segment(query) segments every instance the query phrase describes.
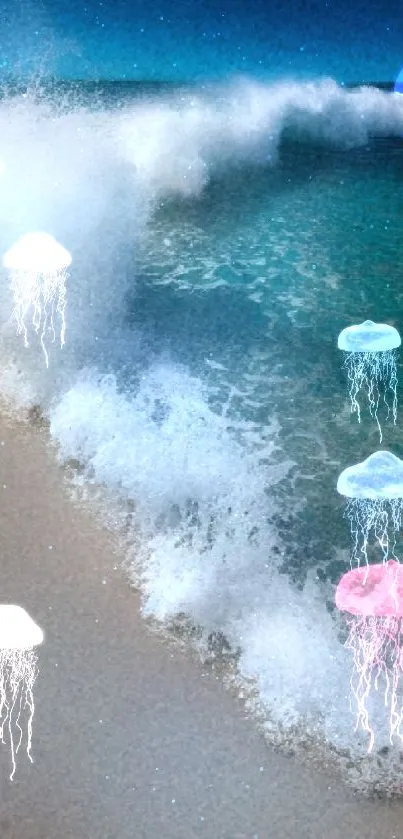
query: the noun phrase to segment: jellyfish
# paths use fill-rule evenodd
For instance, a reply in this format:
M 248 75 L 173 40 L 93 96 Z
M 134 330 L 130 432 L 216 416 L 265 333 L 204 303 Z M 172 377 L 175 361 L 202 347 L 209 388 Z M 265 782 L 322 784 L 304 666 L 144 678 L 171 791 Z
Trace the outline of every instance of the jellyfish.
M 0 605 L 0 738 L 3 743 L 8 739 L 10 745 L 12 768 L 10 779 L 12 781 L 16 768 L 16 757 L 24 737 L 23 726 L 25 717 L 26 723 L 26 746 L 29 759 L 33 762 L 31 754 L 32 740 L 32 727 L 34 712 L 33 687 L 37 673 L 37 658 L 34 648 L 42 643 L 44 635 L 41 629 L 34 622 L 23 608 L 15 605 Z M 15 740 L 14 730 L 17 730 L 17 740 Z
M 378 416 L 378 411 L 380 400 L 382 394 L 388 418 L 391 412 L 395 424 L 397 417 L 397 389 L 396 350 L 401 345 L 401 339 L 397 330 L 392 326 L 385 324 L 377 324 L 369 319 L 360 324 L 351 326 L 343 329 L 338 338 L 338 348 L 346 353 L 344 364 L 347 372 L 352 413 L 356 413 L 359 423 L 361 419 L 361 411 L 358 399 L 359 391 L 363 388 L 367 390 L 370 414 L 377 424 L 382 443 L 382 431 Z M 391 397 L 391 407 L 388 401 L 388 391 Z
M 403 94 L 403 67 L 400 71 L 395 83 L 394 88 L 394 93 L 399 94 Z
M 344 469 L 337 480 L 337 491 L 349 500 L 344 514 L 350 522 L 353 545 L 351 559 L 351 568 L 355 563 L 358 567 L 362 557 L 368 567 L 368 558 L 367 551 L 370 537 L 372 533 L 382 552 L 383 563 L 387 561 L 390 557 L 396 559 L 396 540 L 402 525 L 403 499 L 403 461 L 388 451 L 377 451 L 362 462 Z
M 367 706 L 367 702 L 372 690 L 383 690 L 384 703 L 389 715 L 389 733 L 391 745 L 395 735 L 403 742 L 403 703 L 401 693 L 401 679 L 403 672 L 403 565 L 393 559 L 381 564 L 370 565 L 368 572 L 363 568 L 356 568 L 344 574 L 337 587 L 335 601 L 337 608 L 347 614 L 348 636 L 345 646 L 353 652 L 353 670 L 350 683 L 356 703 L 356 731 L 360 726 L 369 736 L 368 753 L 373 749 L 375 735 Z
M 32 324 L 37 334 L 39 333 L 47 368 L 49 363 L 45 342 L 47 332 L 51 333 L 53 342 L 55 338 L 55 321 L 57 316 L 60 322 L 60 345 L 64 346 L 66 325 L 65 320 L 67 270 L 72 260 L 71 254 L 49 234 L 40 232 L 26 234 L 18 240 L 3 257 L 3 265 L 10 272 L 14 306 L 13 315 L 17 324 L 17 334 L 23 334 L 25 346 L 28 347 L 28 331 L 26 319 L 30 310 L 32 310 Z

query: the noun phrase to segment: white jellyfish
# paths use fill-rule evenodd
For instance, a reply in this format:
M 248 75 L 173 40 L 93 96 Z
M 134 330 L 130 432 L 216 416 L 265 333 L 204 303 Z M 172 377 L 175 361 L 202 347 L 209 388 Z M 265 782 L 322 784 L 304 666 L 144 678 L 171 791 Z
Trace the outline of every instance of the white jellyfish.
M 25 714 L 27 730 L 26 736 L 28 756 L 32 763 L 31 751 L 32 739 L 32 726 L 34 711 L 33 688 L 37 673 L 37 658 L 33 648 L 43 643 L 43 631 L 34 622 L 23 608 L 13 605 L 0 605 L 0 737 L 3 744 L 7 736 L 11 751 L 12 771 L 9 778 L 12 780 L 16 769 L 16 756 L 21 745 L 24 734 L 22 726 Z M 15 728 L 18 732 L 16 742 L 14 732 Z
M 399 333 L 394 327 L 386 324 L 377 324 L 369 319 L 360 324 L 353 325 L 342 330 L 338 338 L 338 348 L 346 353 L 344 365 L 347 371 L 352 413 L 356 413 L 359 423 L 361 418 L 360 407 L 358 400 L 359 391 L 364 387 L 368 394 L 369 408 L 371 416 L 376 420 L 382 443 L 382 431 L 378 416 L 378 411 L 381 394 L 387 411 L 387 416 L 392 413 L 394 424 L 397 418 L 397 381 L 396 358 L 395 350 L 401 345 L 401 339 Z M 388 390 L 391 396 L 391 408 L 388 402 Z
M 362 462 L 347 468 L 340 474 L 337 484 L 338 492 L 349 499 L 345 514 L 350 522 L 353 545 L 351 563 L 359 566 L 362 557 L 368 565 L 367 551 L 371 533 L 382 550 L 383 562 L 397 558 L 395 551 L 397 537 L 402 526 L 403 500 L 403 461 L 388 451 L 377 451 Z
M 14 306 L 13 315 L 17 323 L 18 334 L 23 333 L 25 346 L 28 347 L 28 330 L 26 322 L 29 311 L 32 310 L 32 324 L 35 330 L 39 334 L 47 366 L 49 362 L 45 342 L 47 332 L 51 333 L 53 342 L 55 338 L 55 320 L 57 316 L 60 322 L 60 344 L 64 346 L 65 334 L 66 280 L 67 276 L 66 272 L 72 260 L 71 254 L 50 235 L 42 232 L 27 233 L 17 241 L 3 257 L 3 265 L 10 272 Z

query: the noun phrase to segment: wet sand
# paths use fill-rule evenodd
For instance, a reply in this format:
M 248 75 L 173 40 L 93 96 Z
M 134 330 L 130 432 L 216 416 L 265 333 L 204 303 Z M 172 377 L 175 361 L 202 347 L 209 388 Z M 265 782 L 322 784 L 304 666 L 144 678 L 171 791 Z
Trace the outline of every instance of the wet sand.
M 46 445 L 46 435 L 28 426 L 0 428 L 0 452 L 1 602 L 14 602 L 25 607 L 45 631 L 46 641 L 39 652 L 40 673 L 35 688 L 36 708 L 33 737 L 34 766 L 21 753 L 13 783 L 8 780 L 10 766 L 7 748 L 0 746 L 0 839 L 210 839 L 400 839 L 403 835 L 403 803 L 363 800 L 324 773 L 318 774 L 268 749 L 252 720 L 246 719 L 242 706 L 224 688 L 218 678 L 188 655 L 152 634 L 139 616 L 139 601 L 116 566 L 113 538 L 84 512 L 70 504 L 62 484 L 62 475 Z

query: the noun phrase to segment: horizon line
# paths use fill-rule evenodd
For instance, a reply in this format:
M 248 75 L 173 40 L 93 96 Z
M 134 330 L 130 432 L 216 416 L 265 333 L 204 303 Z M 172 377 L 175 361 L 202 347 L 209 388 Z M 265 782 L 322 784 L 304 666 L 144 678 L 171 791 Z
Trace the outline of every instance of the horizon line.
M 218 84 L 224 82 L 230 78 L 216 77 L 188 79 L 171 79 L 107 78 L 79 78 L 59 77 L 50 75 L 38 80 L 34 78 L 26 79 L 18 78 L 11 75 L 2 77 L 0 76 L 0 84 L 11 84 L 24 86 L 29 85 L 41 84 L 45 85 L 50 83 L 59 84 L 75 84 L 84 85 L 88 84 L 101 85 L 111 84 L 144 85 L 170 85 L 174 86 L 189 85 Z M 357 80 L 337 82 L 341 87 L 355 87 L 359 86 L 380 87 L 394 87 L 396 81 L 390 80 L 363 80 Z M 256 81 L 261 82 L 279 82 L 281 78 L 269 78 L 265 79 L 256 77 Z M 293 79 L 295 82 L 299 79 Z M 305 81 L 301 78 L 301 82 Z

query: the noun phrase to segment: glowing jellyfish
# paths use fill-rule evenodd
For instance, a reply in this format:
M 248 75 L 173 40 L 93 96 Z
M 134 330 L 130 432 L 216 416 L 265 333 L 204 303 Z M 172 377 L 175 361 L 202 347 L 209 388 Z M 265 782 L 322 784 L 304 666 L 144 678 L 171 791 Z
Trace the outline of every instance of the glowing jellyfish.
M 338 610 L 348 613 L 347 621 L 349 631 L 346 647 L 353 651 L 353 671 L 351 679 L 351 686 L 357 707 L 356 730 L 360 727 L 369 734 L 369 743 L 368 752 L 372 750 L 375 738 L 367 707 L 367 701 L 372 690 L 383 689 L 385 706 L 389 713 L 389 732 L 391 744 L 394 736 L 398 736 L 403 743 L 402 723 L 403 719 L 403 703 L 399 687 L 403 669 L 403 566 L 395 560 L 390 560 L 384 564 L 370 565 L 368 571 L 362 568 L 351 570 L 342 577 L 337 587 L 335 600 Z
M 16 769 L 16 756 L 23 740 L 23 719 L 26 718 L 27 732 L 27 753 L 31 763 L 32 726 L 34 711 L 33 688 L 37 673 L 37 658 L 33 648 L 43 643 L 43 632 L 34 622 L 23 608 L 13 605 L 0 605 L 0 738 L 4 744 L 6 735 L 11 749 L 12 771 L 9 779 L 12 780 Z M 18 730 L 18 739 L 15 743 L 14 729 Z
M 394 89 L 394 93 L 401 94 L 403 94 L 403 67 L 401 71 L 400 71 L 395 83 Z
M 25 346 L 28 347 L 28 332 L 26 321 L 29 311 L 32 310 L 32 324 L 37 334 L 39 333 L 42 347 L 45 355 L 46 365 L 48 367 L 48 356 L 45 344 L 45 336 L 49 331 L 55 341 L 55 321 L 57 317 L 60 322 L 60 342 L 63 347 L 65 338 L 66 272 L 72 260 L 70 253 L 64 248 L 49 234 L 39 232 L 27 234 L 20 238 L 3 257 L 3 265 L 11 273 L 11 288 L 13 293 L 14 307 L 13 315 L 17 323 L 18 334 L 23 333 Z
M 402 525 L 403 499 L 403 461 L 388 451 L 377 451 L 362 462 L 347 468 L 340 474 L 337 484 L 337 491 L 349 499 L 345 514 L 350 522 L 353 545 L 351 562 L 360 565 L 360 557 L 368 564 L 367 549 L 371 533 L 381 548 L 384 562 L 390 557 L 395 558 L 396 539 Z
M 356 413 L 360 423 L 361 418 L 360 405 L 358 401 L 359 392 L 363 388 L 367 391 L 368 396 L 370 415 L 376 420 L 382 442 L 382 432 L 378 417 L 379 402 L 382 394 L 388 417 L 392 411 L 393 420 L 396 424 L 397 412 L 397 378 L 395 350 L 401 345 L 401 339 L 399 333 L 394 327 L 386 324 L 377 324 L 369 319 L 360 324 L 348 327 L 341 332 L 338 338 L 338 348 L 346 353 L 344 364 L 347 372 L 352 413 Z M 390 409 L 387 397 L 390 392 L 392 405 Z

